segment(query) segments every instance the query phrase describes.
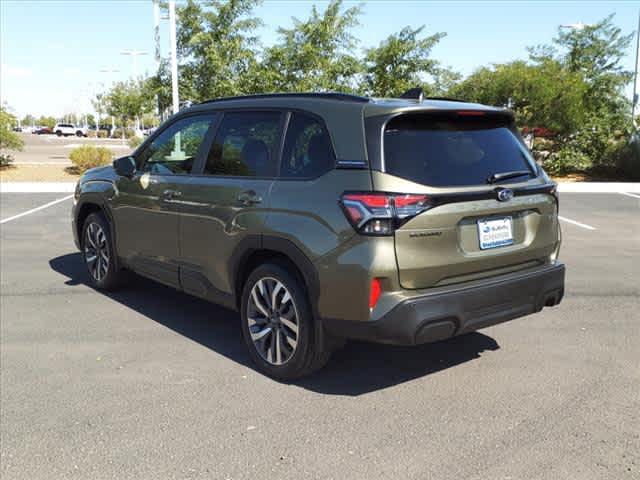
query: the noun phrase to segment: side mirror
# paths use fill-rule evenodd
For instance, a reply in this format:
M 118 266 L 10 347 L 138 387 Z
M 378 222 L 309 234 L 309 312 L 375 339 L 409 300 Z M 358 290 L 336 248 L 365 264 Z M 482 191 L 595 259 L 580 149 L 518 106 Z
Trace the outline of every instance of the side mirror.
M 126 156 L 117 159 L 113 161 L 113 167 L 115 171 L 118 175 L 123 177 L 132 178 L 136 172 L 136 164 L 134 159 L 130 156 Z

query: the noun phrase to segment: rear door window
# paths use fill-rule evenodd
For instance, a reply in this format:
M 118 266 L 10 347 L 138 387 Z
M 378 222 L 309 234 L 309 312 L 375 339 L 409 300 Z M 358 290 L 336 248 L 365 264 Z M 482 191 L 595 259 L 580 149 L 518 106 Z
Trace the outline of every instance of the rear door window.
M 507 181 L 522 181 L 537 175 L 534 162 L 511 123 L 507 119 L 472 115 L 468 116 L 448 115 L 409 115 L 398 116 L 388 123 L 384 133 L 384 166 L 387 173 L 421 184 L 437 187 L 486 185 L 491 175 L 507 172 L 524 171 L 529 172 Z
M 208 156 L 204 173 L 210 175 L 252 177 L 275 177 L 277 147 L 280 141 L 281 133 L 280 123 L 282 112 L 232 112 L 225 113 Z

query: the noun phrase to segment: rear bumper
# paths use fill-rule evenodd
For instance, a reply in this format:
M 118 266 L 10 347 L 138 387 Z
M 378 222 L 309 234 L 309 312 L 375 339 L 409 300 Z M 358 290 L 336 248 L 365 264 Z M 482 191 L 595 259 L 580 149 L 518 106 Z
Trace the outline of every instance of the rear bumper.
M 540 311 L 543 307 L 557 305 L 562 299 L 564 292 L 565 265 L 557 262 L 526 273 L 511 274 L 463 286 L 458 285 L 439 288 L 403 301 L 378 320 L 361 322 L 337 320 L 324 320 L 326 331 L 336 336 L 385 343 L 404 345 L 414 345 L 432 342 L 473 331 Z

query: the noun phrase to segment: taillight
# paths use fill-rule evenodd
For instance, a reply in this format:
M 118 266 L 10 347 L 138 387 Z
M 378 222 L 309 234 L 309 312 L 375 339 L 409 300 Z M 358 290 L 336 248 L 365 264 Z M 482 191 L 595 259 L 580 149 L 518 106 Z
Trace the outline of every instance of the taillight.
M 392 235 L 394 230 L 411 218 L 430 208 L 428 196 L 423 194 L 392 194 L 375 192 L 361 193 L 344 192 L 340 202 L 347 217 L 352 225 L 359 233 L 367 235 Z

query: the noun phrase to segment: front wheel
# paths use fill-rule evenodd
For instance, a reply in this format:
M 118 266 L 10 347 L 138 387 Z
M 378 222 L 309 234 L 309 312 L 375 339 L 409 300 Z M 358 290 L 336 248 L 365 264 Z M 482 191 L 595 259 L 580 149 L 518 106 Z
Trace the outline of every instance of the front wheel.
M 84 136 L 82 131 L 77 131 L 76 134 L 77 137 L 82 137 Z
M 111 290 L 117 287 L 121 282 L 123 274 L 121 270 L 117 269 L 115 253 L 111 237 L 109 224 L 102 213 L 97 212 L 89 215 L 84 222 L 82 237 L 82 248 L 83 256 L 89 275 L 92 286 L 99 289 L 107 290 Z
M 324 344 L 317 336 L 321 330 L 316 327 L 310 306 L 302 283 L 294 273 L 282 265 L 271 263 L 260 265 L 251 273 L 244 286 L 241 302 L 241 320 L 243 336 L 251 357 L 259 370 L 274 378 L 281 380 L 292 380 L 311 373 L 323 366 L 329 359 L 330 351 L 319 346 Z
M 58 130 L 57 132 L 56 130 L 56 134 L 59 138 L 60 137 L 62 136 L 62 132 Z

